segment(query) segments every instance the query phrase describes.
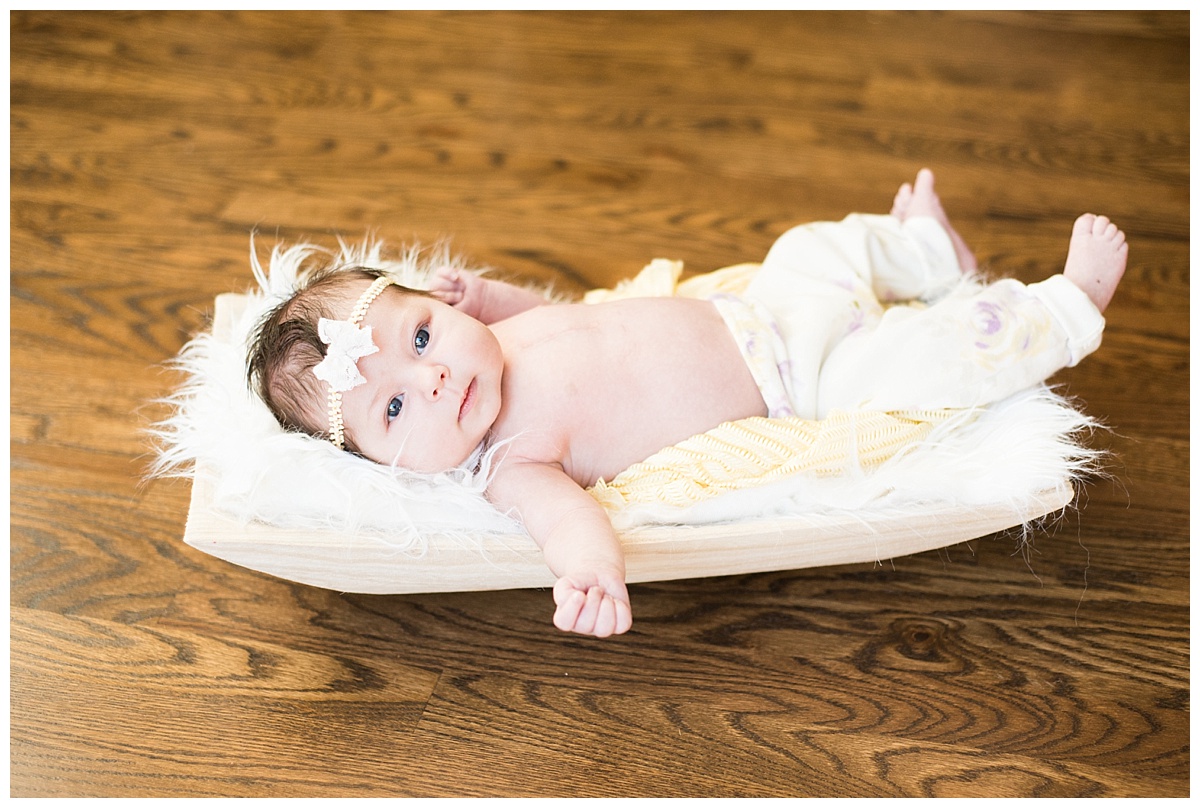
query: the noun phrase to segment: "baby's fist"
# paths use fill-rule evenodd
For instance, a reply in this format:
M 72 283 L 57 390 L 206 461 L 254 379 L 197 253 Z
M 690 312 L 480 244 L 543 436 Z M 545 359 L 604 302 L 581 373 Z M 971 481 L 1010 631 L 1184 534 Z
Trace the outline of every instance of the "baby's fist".
M 455 306 L 463 300 L 466 290 L 466 283 L 461 272 L 457 269 L 447 266 L 443 266 L 436 269 L 428 290 L 437 299 L 451 306 Z
M 578 581 L 562 576 L 554 586 L 554 597 L 557 607 L 554 618 L 554 625 L 561 630 L 590 635 L 602 638 L 627 632 L 632 624 L 632 614 L 627 591 L 624 583 L 618 579 L 595 582 Z

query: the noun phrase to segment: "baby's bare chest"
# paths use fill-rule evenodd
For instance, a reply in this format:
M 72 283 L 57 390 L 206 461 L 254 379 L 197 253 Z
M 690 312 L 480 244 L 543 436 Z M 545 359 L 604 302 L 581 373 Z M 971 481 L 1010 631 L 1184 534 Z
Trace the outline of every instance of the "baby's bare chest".
M 715 307 L 704 301 L 671 298 L 622 301 L 594 306 L 557 306 L 522 315 L 528 322 L 511 322 L 519 328 L 499 332 L 506 352 L 504 407 L 498 427 L 553 436 L 547 445 L 562 458 L 544 462 L 559 462 L 584 485 L 606 478 L 665 447 L 726 421 L 765 413 L 765 405 L 733 339 Z

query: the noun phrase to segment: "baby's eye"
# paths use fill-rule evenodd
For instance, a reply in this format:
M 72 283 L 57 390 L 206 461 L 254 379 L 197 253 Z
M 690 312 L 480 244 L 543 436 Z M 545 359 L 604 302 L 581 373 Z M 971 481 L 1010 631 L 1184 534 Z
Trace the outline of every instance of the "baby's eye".
M 430 337 L 429 329 L 425 326 L 418 328 L 414 336 L 414 346 L 418 355 L 423 354 L 428 344 Z
M 387 419 L 389 422 L 399 416 L 403 407 L 403 396 L 398 396 L 391 399 L 388 405 L 387 412 Z

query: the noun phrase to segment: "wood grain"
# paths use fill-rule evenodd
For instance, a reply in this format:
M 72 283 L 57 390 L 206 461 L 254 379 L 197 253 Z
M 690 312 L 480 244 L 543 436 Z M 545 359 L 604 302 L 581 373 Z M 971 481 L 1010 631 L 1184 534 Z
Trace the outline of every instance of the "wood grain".
M 13 12 L 10 16 L 10 559 L 10 796 L 1184 796 L 1189 793 L 1190 515 L 1189 15 L 1185 12 L 507 13 Z M 393 596 L 347 595 L 280 581 L 211 558 L 181 543 L 190 487 L 183 481 L 141 482 L 149 451 L 145 433 L 177 379 L 163 364 L 210 318 L 215 295 L 247 289 L 251 231 L 259 249 L 302 238 L 327 246 L 372 231 L 393 242 L 445 239 L 480 263 L 569 291 L 612 284 L 658 256 L 680 259 L 695 273 L 758 257 L 790 224 L 888 208 L 897 185 L 931 165 L 950 215 L 989 272 L 1035 281 L 1059 268 L 1073 217 L 1087 210 L 1112 216 L 1129 234 L 1132 261 L 1098 354 L 1054 379 L 1106 424 L 1093 443 L 1110 451 L 1109 475 L 1085 486 L 1075 510 L 1027 538 L 1004 534 L 893 561 L 633 586 L 635 631 L 617 641 L 587 641 L 554 632 L 546 590 Z

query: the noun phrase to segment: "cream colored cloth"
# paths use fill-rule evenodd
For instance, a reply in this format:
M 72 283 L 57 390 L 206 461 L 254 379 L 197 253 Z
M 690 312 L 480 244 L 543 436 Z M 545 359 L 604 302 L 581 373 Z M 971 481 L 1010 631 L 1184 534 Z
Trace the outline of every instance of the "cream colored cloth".
M 660 504 L 683 508 L 729 492 L 772 483 L 793 475 L 835 476 L 854 469 L 870 470 L 926 438 L 936 425 L 956 415 L 954 410 L 937 411 L 894 413 L 872 412 L 837 412 L 820 421 L 793 418 L 751 418 L 727 423 L 665 449 L 623 471 L 610 482 L 600 481 L 588 491 L 606 510 L 617 511 L 635 505 Z

